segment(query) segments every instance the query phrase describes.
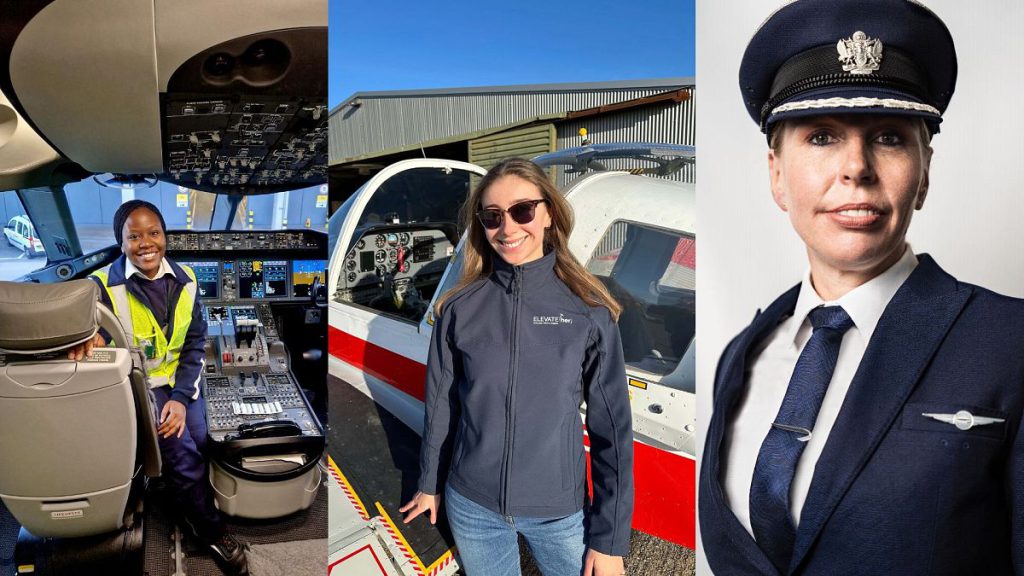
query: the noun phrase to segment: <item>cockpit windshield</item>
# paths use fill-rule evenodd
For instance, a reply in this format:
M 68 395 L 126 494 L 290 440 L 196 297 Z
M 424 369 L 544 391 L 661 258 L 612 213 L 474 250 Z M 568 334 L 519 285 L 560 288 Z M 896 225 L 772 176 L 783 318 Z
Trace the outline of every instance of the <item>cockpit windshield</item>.
M 410 169 L 397 174 L 383 183 L 364 209 L 357 224 L 358 232 L 381 224 L 412 224 L 445 223 L 454 225 L 459 210 L 476 176 L 470 172 L 445 168 L 428 167 Z M 359 238 L 353 237 L 353 243 Z
M 4 228 L 4 238 L 0 238 L 0 280 L 14 280 L 56 261 L 91 253 L 115 244 L 112 228 L 113 217 L 119 205 L 128 200 L 139 199 L 151 202 L 159 208 L 169 230 L 261 230 L 308 229 L 326 232 L 328 223 L 328 194 L 326 184 L 271 194 L 232 196 L 201 191 L 165 182 L 158 182 L 152 186 L 108 188 L 91 176 L 58 188 L 0 192 L 0 215 Z

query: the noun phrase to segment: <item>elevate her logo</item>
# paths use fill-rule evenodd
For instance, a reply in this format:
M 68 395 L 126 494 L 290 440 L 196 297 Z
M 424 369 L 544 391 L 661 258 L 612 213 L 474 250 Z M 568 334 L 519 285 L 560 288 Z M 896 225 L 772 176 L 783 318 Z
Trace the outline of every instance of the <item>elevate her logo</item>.
M 559 314 L 558 316 L 533 316 L 533 325 L 549 325 L 572 324 L 572 318 L 565 318 L 563 314 Z

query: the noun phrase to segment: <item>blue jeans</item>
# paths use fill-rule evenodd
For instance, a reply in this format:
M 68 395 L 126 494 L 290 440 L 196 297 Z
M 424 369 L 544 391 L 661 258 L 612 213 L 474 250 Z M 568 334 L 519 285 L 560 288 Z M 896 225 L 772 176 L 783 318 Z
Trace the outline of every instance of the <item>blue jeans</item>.
M 562 518 L 510 517 L 494 512 L 466 498 L 448 486 L 444 497 L 448 519 L 457 547 L 461 565 L 468 576 L 521 576 L 517 532 L 523 535 L 538 566 L 544 576 L 569 576 L 581 574 L 586 551 L 582 510 Z

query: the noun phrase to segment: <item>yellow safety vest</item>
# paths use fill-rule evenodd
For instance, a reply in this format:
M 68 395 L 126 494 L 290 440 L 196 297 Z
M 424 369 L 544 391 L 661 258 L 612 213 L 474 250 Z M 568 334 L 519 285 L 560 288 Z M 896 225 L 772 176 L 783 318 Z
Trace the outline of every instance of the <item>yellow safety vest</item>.
M 173 332 L 168 339 L 151 310 L 129 292 L 124 284 L 108 286 L 109 266 L 91 274 L 99 279 L 104 287 L 113 306 L 113 311 L 119 320 L 126 334 L 132 335 L 132 347 L 141 347 L 143 341 L 148 341 L 153 348 L 152 353 L 146 353 L 146 365 L 150 387 L 169 385 L 173 387 L 181 350 L 191 322 L 197 287 L 195 273 L 187 266 L 181 266 L 192 281 L 183 287 L 174 310 Z

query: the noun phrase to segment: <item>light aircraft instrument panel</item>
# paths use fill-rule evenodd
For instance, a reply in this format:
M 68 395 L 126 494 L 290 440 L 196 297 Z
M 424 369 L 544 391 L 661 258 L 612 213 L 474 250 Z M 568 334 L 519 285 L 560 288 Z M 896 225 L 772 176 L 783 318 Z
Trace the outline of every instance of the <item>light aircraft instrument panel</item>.
M 401 230 L 370 231 L 359 238 L 347 255 L 338 282 L 339 289 L 351 291 L 353 301 L 359 302 L 363 299 L 371 299 L 379 294 L 381 284 L 393 283 L 397 292 L 404 293 L 416 288 L 436 285 L 444 271 L 455 247 L 442 230 L 406 228 Z

